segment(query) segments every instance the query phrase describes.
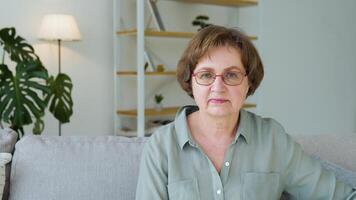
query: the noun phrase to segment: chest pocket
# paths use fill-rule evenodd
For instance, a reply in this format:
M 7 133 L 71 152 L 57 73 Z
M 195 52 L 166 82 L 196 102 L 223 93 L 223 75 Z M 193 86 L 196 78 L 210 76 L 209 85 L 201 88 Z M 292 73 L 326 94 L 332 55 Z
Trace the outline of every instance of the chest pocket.
M 169 199 L 172 200 L 198 200 L 200 199 L 199 194 L 198 184 L 196 179 L 191 179 L 189 180 L 179 181 L 171 183 L 168 184 L 168 191 Z
M 281 193 L 279 189 L 280 182 L 278 173 L 246 173 L 243 177 L 242 199 L 245 200 L 276 200 L 280 199 Z

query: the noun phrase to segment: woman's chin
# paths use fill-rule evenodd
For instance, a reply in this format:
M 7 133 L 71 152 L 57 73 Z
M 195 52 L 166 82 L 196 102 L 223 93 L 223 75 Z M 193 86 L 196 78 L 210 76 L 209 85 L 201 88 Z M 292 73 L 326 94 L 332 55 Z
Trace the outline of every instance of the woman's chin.
M 232 114 L 233 112 L 232 113 L 232 108 L 229 108 L 225 106 L 212 106 L 208 108 L 208 111 L 207 109 L 209 115 L 219 117 L 227 116 Z

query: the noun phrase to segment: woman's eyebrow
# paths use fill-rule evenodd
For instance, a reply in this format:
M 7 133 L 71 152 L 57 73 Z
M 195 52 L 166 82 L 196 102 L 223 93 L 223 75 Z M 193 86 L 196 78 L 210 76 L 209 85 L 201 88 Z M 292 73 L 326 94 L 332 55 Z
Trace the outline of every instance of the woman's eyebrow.
M 215 70 L 211 67 L 203 67 L 198 70 L 199 71 L 213 71 Z
M 233 70 L 243 71 L 243 68 L 233 65 L 233 66 L 228 67 L 224 69 L 224 71 Z M 196 71 L 215 71 L 215 69 L 213 67 L 205 66 L 206 67 L 202 67 Z
M 224 70 L 229 70 L 236 69 L 240 71 L 242 71 L 241 67 L 235 66 L 231 66 L 227 68 Z

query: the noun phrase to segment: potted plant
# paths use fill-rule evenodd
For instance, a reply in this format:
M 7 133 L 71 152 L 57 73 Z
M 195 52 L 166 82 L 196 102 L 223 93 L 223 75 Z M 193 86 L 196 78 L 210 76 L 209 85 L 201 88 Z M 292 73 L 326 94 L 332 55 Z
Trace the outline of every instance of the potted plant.
M 62 123 L 68 123 L 73 112 L 72 110 L 73 104 L 71 95 L 72 89 L 72 82 L 68 75 L 61 73 L 55 77 L 49 75 L 47 70 L 43 65 L 40 59 L 35 53 L 34 48 L 21 37 L 17 35 L 15 28 L 4 28 L 0 30 L 0 46 L 3 50 L 2 59 L 0 65 L 0 127 L 4 128 L 3 122 L 9 124 L 12 129 L 19 133 L 20 137 L 24 135 L 24 126 L 33 124 L 33 134 L 41 134 L 44 128 L 44 122 L 42 119 L 45 113 L 45 110 L 49 104 L 49 111 Z M 5 64 L 5 58 L 9 57 L 14 67 L 11 67 Z M 6 53 L 9 56 L 5 57 Z
M 195 26 L 199 26 L 200 28 L 199 27 L 198 31 L 202 29 L 207 26 L 212 25 L 209 23 L 207 23 L 209 19 L 209 17 L 205 15 L 199 15 L 193 20 L 192 25 Z
M 162 94 L 156 94 L 154 100 L 155 98 L 155 110 L 157 111 L 161 111 L 163 107 L 163 106 L 162 102 L 164 98 Z

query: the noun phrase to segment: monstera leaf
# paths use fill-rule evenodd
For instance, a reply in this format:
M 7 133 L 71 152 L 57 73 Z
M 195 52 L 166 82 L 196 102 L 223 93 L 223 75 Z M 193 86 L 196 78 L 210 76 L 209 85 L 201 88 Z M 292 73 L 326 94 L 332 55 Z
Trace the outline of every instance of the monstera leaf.
M 72 85 L 70 77 L 65 74 L 60 73 L 55 79 L 52 77 L 50 78 L 49 83 L 52 93 L 51 91 L 51 96 L 49 96 L 50 104 L 49 110 L 60 122 L 64 123 L 69 122 L 69 119 L 73 112 L 72 108 L 73 106 L 73 102 L 71 96 L 72 89 L 73 85 Z
M 8 53 L 11 60 L 17 64 L 13 73 L 4 62 L 4 55 L 0 68 L 0 125 L 2 126 L 1 122 L 5 122 L 11 125 L 14 130 L 24 134 L 23 126 L 34 123 L 33 134 L 41 134 L 44 128 L 44 123 L 42 119 L 45 113 L 45 110 L 49 102 L 51 102 L 50 111 L 57 119 L 63 123 L 69 122 L 70 117 L 72 113 L 73 102 L 71 97 L 72 85 L 71 79 L 66 74 L 60 74 L 55 78 L 49 76 L 47 70 L 42 64 L 39 58 L 35 53 L 33 47 L 27 43 L 22 37 L 16 36 L 16 32 L 14 28 L 5 28 L 0 30 L 0 46 L 3 47 L 4 53 Z
M 43 115 L 46 107 L 46 103 L 44 99 L 39 96 L 42 95 L 47 95 L 50 91 L 46 84 L 42 84 L 36 79 L 42 79 L 44 83 L 48 77 L 47 70 L 42 65 L 39 60 L 37 60 L 30 63 L 18 63 L 16 67 L 16 73 L 14 76 L 6 65 L 0 65 L 0 78 L 1 82 L 0 89 L 0 97 L 1 101 L 0 106 L 0 114 L 5 122 L 20 126 L 28 125 L 32 123 L 32 116 L 36 118 L 41 118 Z
M 38 56 L 36 55 L 32 46 L 26 43 L 26 42 L 22 37 L 18 36 L 16 36 L 16 32 L 15 28 L 5 28 L 0 30 L 0 35 L 1 41 L 0 39 L 0 44 L 3 45 L 3 49 L 10 54 L 11 61 L 12 60 L 16 62 L 30 62 L 34 60 L 38 59 Z

